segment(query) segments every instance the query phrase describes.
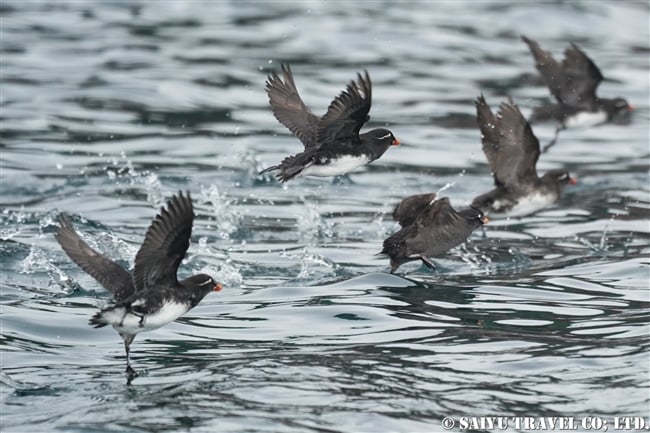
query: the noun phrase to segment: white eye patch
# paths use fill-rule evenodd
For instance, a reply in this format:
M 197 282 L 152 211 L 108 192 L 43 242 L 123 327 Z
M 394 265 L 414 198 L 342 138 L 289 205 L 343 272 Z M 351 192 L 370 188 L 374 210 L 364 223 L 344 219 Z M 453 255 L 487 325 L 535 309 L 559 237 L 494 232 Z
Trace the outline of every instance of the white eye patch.
M 204 282 L 199 284 L 199 286 L 204 286 L 213 282 L 211 281 L 213 280 L 209 279 Z
M 389 134 L 384 135 L 386 136 L 378 137 L 379 140 L 387 139 L 386 138 L 392 137 L 392 134 L 389 133 Z

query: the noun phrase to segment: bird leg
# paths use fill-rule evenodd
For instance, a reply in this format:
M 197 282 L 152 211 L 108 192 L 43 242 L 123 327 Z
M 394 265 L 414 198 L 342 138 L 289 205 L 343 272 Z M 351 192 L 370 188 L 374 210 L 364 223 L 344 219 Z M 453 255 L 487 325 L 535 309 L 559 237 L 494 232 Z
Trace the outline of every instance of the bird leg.
M 556 143 L 559 136 L 560 131 L 564 130 L 566 128 L 563 126 L 558 126 L 555 131 L 555 133 L 553 138 L 547 145 L 546 144 L 542 150 L 542 154 L 546 152 Z
M 135 335 L 122 335 L 124 341 L 124 345 L 126 354 L 126 360 L 127 364 L 126 369 L 126 373 L 131 377 L 136 376 L 137 374 L 133 368 L 131 367 L 130 358 L 130 345 L 134 339 Z
M 400 262 L 391 258 L 390 261 L 390 265 L 391 269 L 390 270 L 390 274 L 394 274 L 396 270 L 400 267 Z

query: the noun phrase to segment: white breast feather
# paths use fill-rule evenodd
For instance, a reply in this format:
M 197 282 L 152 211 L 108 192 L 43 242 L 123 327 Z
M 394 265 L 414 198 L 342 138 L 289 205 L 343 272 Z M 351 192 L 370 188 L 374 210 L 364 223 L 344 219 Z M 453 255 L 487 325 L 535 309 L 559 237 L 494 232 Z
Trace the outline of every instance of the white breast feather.
M 567 128 L 583 127 L 587 127 L 597 125 L 603 123 L 607 121 L 607 113 L 604 111 L 597 111 L 595 112 L 580 112 L 576 114 L 566 118 L 564 123 Z
M 369 159 L 366 155 L 352 156 L 346 155 L 332 160 L 328 165 L 321 165 L 313 164 L 307 167 L 302 171 L 301 175 L 310 176 L 335 176 L 344 174 L 369 163 Z
M 135 314 L 127 313 L 124 308 L 119 308 L 104 312 L 103 317 L 119 332 L 134 335 L 140 332 L 148 331 L 156 329 L 175 320 L 188 311 L 188 305 L 186 304 L 169 301 L 164 304 L 158 312 L 145 316 L 143 322 L 141 317 Z
M 520 198 L 515 206 L 510 210 L 505 213 L 507 216 L 514 217 L 527 215 L 531 214 L 548 206 L 555 202 L 556 198 L 555 195 L 535 193 L 535 194 Z M 497 200 L 493 203 L 492 207 L 497 209 L 505 204 Z

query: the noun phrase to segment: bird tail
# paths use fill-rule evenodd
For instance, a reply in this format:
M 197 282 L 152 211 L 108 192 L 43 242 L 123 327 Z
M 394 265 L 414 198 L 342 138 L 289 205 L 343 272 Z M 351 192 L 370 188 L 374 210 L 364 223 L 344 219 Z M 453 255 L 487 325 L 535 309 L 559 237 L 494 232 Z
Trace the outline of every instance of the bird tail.
M 276 165 L 267 168 L 259 172 L 260 175 L 274 170 L 280 169 L 280 165 Z
M 278 180 L 284 183 L 300 174 L 304 169 L 313 163 L 313 155 L 310 153 L 304 152 L 296 155 L 288 156 L 279 164 L 268 168 L 259 173 L 259 174 L 273 170 L 281 170 L 276 176 Z
M 101 311 L 95 314 L 89 321 L 89 325 L 90 325 L 96 328 L 100 328 L 105 326 L 109 324 L 103 316 L 103 312 Z
M 120 324 L 123 320 L 124 316 L 126 312 L 124 307 L 116 306 L 112 306 L 104 309 L 96 313 L 89 321 L 89 325 L 90 325 L 96 328 L 100 328 L 109 325 Z

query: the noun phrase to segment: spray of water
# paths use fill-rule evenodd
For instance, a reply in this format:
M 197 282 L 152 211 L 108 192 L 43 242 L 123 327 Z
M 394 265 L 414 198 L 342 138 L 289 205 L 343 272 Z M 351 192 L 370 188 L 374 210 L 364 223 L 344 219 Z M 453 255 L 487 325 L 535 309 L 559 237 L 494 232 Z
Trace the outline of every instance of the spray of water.
M 217 236 L 222 239 L 230 239 L 231 235 L 237 230 L 240 224 L 242 216 L 235 208 L 235 200 L 229 198 L 225 192 L 221 192 L 215 184 L 208 187 L 201 186 L 199 199 L 200 203 L 210 206 L 214 218 L 214 222 L 217 228 Z
M 155 208 L 159 208 L 165 204 L 165 200 L 160 180 L 156 174 L 147 170 L 139 171 L 134 168 L 132 161 L 127 158 L 125 152 L 121 152 L 119 157 L 111 157 L 104 168 L 109 179 L 114 180 L 118 185 L 122 184 L 134 187 L 141 187 L 147 192 L 147 199 Z

